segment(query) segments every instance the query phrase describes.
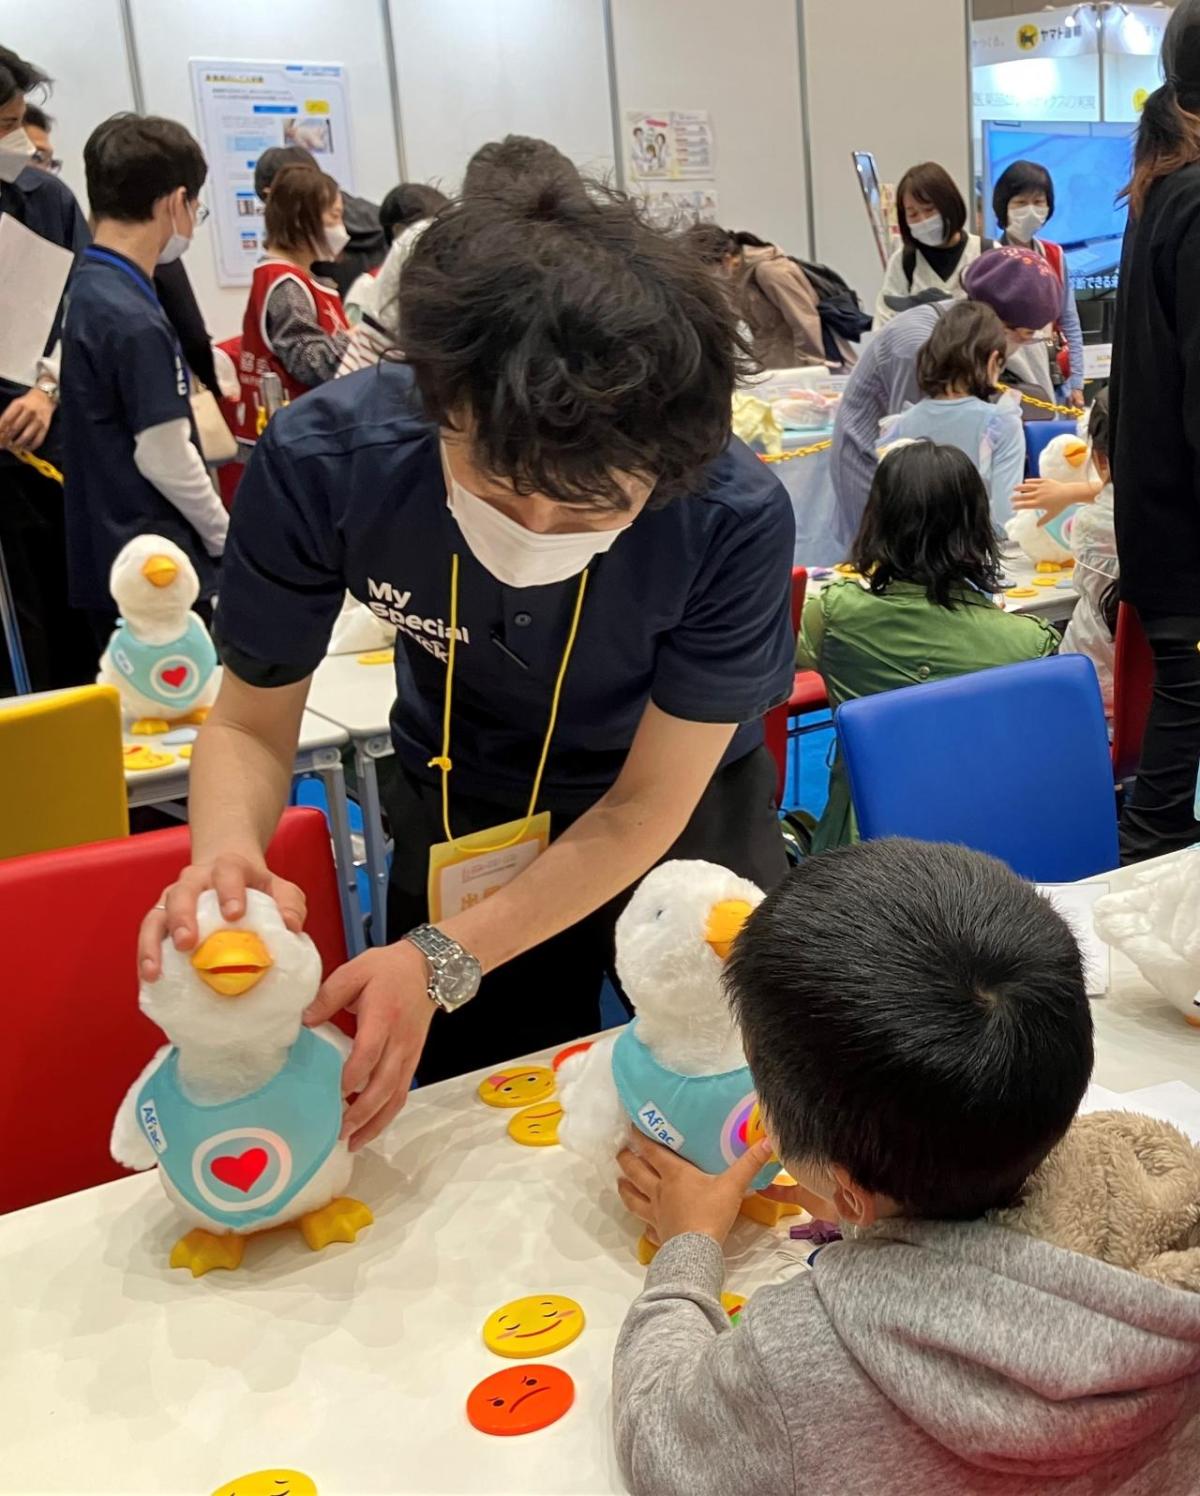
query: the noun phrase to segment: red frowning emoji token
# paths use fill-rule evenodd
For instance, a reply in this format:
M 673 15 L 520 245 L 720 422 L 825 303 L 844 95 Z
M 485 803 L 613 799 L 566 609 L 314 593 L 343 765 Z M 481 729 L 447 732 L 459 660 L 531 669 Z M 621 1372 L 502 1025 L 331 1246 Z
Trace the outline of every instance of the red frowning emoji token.
M 486 1378 L 473 1389 L 467 1400 L 466 1411 L 470 1423 L 482 1433 L 499 1436 L 521 1435 L 543 1429 L 561 1418 L 571 1408 L 574 1398 L 574 1382 L 567 1373 L 551 1365 L 532 1364 L 507 1368 Z

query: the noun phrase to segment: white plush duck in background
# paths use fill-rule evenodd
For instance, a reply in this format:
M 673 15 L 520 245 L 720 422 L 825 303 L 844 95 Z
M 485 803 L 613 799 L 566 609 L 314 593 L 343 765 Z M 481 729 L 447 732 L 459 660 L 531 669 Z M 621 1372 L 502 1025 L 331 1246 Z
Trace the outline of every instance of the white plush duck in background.
M 1137 874 L 1131 887 L 1099 898 L 1093 911 L 1096 934 L 1110 946 L 1123 952 L 1155 989 L 1182 1013 L 1189 1025 L 1200 1029 L 1200 853 L 1149 866 Z
M 110 573 L 110 589 L 121 617 L 100 662 L 98 683 L 116 686 L 135 734 L 167 732 L 173 724 L 202 722 L 217 695 L 217 655 L 204 622 L 191 610 L 200 592 L 199 580 L 189 558 L 177 545 L 160 535 L 143 535 L 129 542 L 117 555 Z
M 1006 533 L 1031 561 L 1062 565 L 1072 560 L 1072 553 L 1066 541 L 1070 526 L 1077 506 L 1071 506 L 1048 525 L 1040 525 L 1041 510 L 1022 510 L 1006 523 Z M 1086 478 L 1090 451 L 1087 441 L 1080 436 L 1065 434 L 1054 438 L 1044 449 L 1039 460 L 1039 473 L 1042 478 L 1063 482 L 1080 482 Z
M 332 1024 L 306 1030 L 300 1020 L 321 981 L 321 959 L 309 937 L 288 931 L 273 900 L 252 889 L 243 919 L 225 922 L 213 890 L 200 895 L 197 912 L 199 943 L 191 954 L 164 940 L 160 980 L 142 985 L 139 1006 L 171 1039 L 132 1085 L 114 1122 L 112 1156 L 127 1168 L 145 1170 L 157 1165 L 166 1194 L 195 1227 L 173 1247 L 171 1267 L 188 1267 L 196 1277 L 213 1268 L 237 1268 L 247 1235 L 294 1221 L 314 1251 L 334 1241 L 350 1242 L 373 1218 L 365 1205 L 344 1197 L 354 1163 L 339 1135 L 343 1119 L 341 1073 L 350 1044 Z
M 616 961 L 619 978 L 637 1013 L 633 1023 L 561 1065 L 559 1090 L 564 1111 L 558 1141 L 610 1178 L 617 1172 L 614 1161 L 631 1123 L 709 1173 L 721 1172 L 764 1135 L 739 1033 L 722 985 L 722 970 L 736 936 L 764 895 L 756 885 L 723 868 L 701 861 L 672 861 L 658 867 L 643 879 L 616 927 Z M 772 1224 L 782 1210 L 771 1202 L 752 1198 L 746 1213 Z M 779 1173 L 778 1164 L 767 1165 L 755 1183 L 761 1189 Z

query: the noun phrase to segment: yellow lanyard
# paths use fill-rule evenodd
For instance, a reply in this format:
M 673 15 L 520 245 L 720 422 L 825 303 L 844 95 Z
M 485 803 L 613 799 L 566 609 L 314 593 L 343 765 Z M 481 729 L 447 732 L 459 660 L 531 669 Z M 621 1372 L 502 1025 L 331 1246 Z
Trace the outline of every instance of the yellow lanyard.
M 56 482 L 60 485 L 64 483 L 63 475 L 56 467 L 47 461 L 22 448 L 8 448 L 12 455 L 38 472 L 44 477 Z
M 524 839 L 535 814 L 542 781 L 556 724 L 565 678 L 577 636 L 588 579 L 588 570 L 582 573 L 566 644 L 554 687 L 549 718 L 525 819 L 514 836 L 493 846 L 470 848 L 470 856 L 508 849 Z M 441 779 L 443 827 L 447 842 L 459 853 L 468 851 L 456 842 L 451 828 L 449 802 L 449 781 L 453 766 L 450 753 L 452 699 L 458 628 L 458 598 L 459 556 L 452 554 L 451 576 L 449 646 L 444 701 L 441 755 L 430 760 L 428 766 L 440 769 Z

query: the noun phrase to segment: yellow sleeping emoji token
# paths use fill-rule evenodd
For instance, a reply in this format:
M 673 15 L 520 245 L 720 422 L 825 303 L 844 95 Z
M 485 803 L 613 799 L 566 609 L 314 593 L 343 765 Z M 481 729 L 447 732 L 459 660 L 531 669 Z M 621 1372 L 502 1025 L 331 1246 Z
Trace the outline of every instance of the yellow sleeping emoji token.
M 127 772 L 142 772 L 167 766 L 175 762 L 175 754 L 157 751 L 144 744 L 126 745 L 123 750 L 124 760 L 124 767 Z
M 532 1065 L 523 1067 L 511 1067 L 493 1074 L 479 1084 L 478 1096 L 487 1105 L 499 1108 L 515 1108 L 546 1100 L 554 1093 L 556 1080 L 553 1070 L 545 1066 Z
M 1004 593 L 1006 597 L 1012 599 L 1019 599 L 1037 596 L 1037 592 L 1035 588 L 1031 587 L 1017 587 L 1009 589 Z
M 576 1301 L 563 1296 L 550 1294 L 519 1299 L 504 1305 L 485 1320 L 482 1332 L 484 1344 L 495 1353 L 506 1358 L 523 1359 L 550 1354 L 570 1344 L 583 1330 L 585 1322 L 582 1308 Z
M 508 1124 L 508 1133 L 517 1143 L 531 1147 L 544 1147 L 558 1144 L 558 1126 L 563 1114 L 562 1104 L 551 1098 L 545 1102 L 532 1105 L 517 1113 Z
M 220 1487 L 212 1496 L 318 1496 L 317 1487 L 310 1477 L 297 1471 L 282 1469 L 274 1469 L 256 1472 L 238 1478 Z

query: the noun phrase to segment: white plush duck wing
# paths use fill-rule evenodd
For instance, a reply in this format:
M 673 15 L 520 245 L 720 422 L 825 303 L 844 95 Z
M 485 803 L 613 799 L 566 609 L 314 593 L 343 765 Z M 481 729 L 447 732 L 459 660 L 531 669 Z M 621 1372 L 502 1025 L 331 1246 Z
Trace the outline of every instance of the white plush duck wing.
M 139 1123 L 137 1109 L 137 1098 L 142 1088 L 165 1060 L 172 1047 L 168 1044 L 160 1048 L 130 1087 L 115 1117 L 110 1143 L 110 1152 L 115 1161 L 126 1168 L 137 1171 L 144 1171 L 154 1167 L 158 1158 Z
M 568 1151 L 583 1159 L 602 1174 L 615 1170 L 614 1160 L 629 1127 L 629 1119 L 620 1101 L 612 1073 L 612 1052 L 617 1036 L 610 1035 L 596 1041 L 587 1051 L 564 1062 L 559 1071 L 559 1098 L 564 1110 L 558 1134 L 560 1144 Z

